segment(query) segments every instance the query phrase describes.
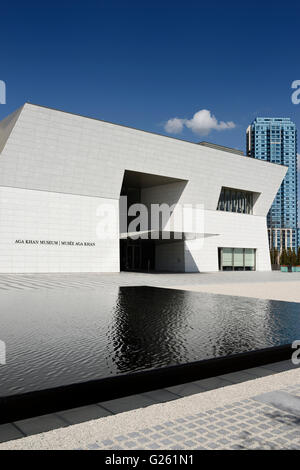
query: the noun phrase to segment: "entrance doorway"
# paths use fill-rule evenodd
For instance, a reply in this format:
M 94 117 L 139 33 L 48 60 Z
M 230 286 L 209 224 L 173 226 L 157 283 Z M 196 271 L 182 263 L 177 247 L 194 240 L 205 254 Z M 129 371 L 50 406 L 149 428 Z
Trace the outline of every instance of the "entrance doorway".
M 155 244 L 153 240 L 144 240 L 140 239 L 136 240 L 128 239 L 120 240 L 120 271 L 145 271 L 147 272 L 155 270 Z
M 148 225 L 146 229 L 139 225 L 130 230 L 130 223 L 136 219 L 136 215 L 128 215 L 128 208 L 138 204 L 143 204 L 147 209 L 149 215 L 151 215 L 151 204 L 166 204 L 171 207 L 178 202 L 188 180 L 185 180 L 159 175 L 143 173 L 129 170 L 125 170 L 121 189 L 120 196 L 126 196 L 126 210 L 124 210 L 124 206 L 120 204 L 120 271 L 140 271 L 149 272 L 159 268 L 161 263 L 157 260 L 157 266 L 155 266 L 155 251 L 157 247 L 157 255 L 161 256 L 162 249 L 158 247 L 159 239 L 154 238 L 143 237 L 136 239 L 130 238 L 130 233 L 134 233 L 147 230 L 161 232 L 164 228 L 160 219 L 158 227 L 153 227 L 151 223 L 151 218 L 148 219 Z M 173 270 L 173 257 L 168 255 L 167 247 L 164 258 L 164 266 L 168 267 L 166 261 L 170 259 L 170 270 Z

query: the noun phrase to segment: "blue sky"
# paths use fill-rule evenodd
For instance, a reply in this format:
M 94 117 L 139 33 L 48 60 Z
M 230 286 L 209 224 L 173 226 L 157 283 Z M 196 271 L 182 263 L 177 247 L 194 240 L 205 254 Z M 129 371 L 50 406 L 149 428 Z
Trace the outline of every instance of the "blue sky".
M 68 1 L 36 2 L 28 1 L 7 3 L 1 6 L 1 60 L 0 79 L 5 81 L 7 86 L 7 105 L 0 105 L 0 119 L 27 101 L 160 133 L 166 134 L 165 125 L 168 120 L 176 117 L 187 121 L 178 137 L 193 141 L 207 140 L 245 150 L 245 128 L 257 116 L 290 116 L 300 129 L 300 106 L 291 103 L 291 82 L 300 78 L 299 43 L 300 6 L 288 1 L 281 3 L 261 1 L 242 6 L 236 2 L 164 1 Z M 206 135 L 193 132 L 193 115 L 203 108 L 207 110 L 219 121 L 231 124 L 225 129 L 214 129 Z

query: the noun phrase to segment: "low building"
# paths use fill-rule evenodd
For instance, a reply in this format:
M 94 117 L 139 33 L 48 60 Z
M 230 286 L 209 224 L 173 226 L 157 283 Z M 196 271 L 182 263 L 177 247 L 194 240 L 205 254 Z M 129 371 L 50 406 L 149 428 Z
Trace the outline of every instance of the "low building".
M 266 216 L 287 171 L 284 166 L 244 157 L 237 152 L 220 146 L 202 145 L 27 103 L 0 123 L 0 272 L 10 273 L 65 272 L 117 272 L 121 270 L 145 270 L 183 272 L 230 270 L 271 270 Z M 136 223 L 134 208 L 143 205 L 152 215 L 152 208 L 163 205 L 171 208 L 168 219 L 160 218 L 146 227 Z

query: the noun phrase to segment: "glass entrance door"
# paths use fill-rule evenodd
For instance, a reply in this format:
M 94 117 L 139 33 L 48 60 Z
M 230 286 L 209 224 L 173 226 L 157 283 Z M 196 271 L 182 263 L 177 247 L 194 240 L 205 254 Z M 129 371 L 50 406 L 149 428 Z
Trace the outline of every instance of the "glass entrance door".
M 120 265 L 121 270 L 131 271 L 140 270 L 141 268 L 141 262 L 142 256 L 141 258 L 142 247 L 140 239 L 135 241 L 133 240 L 121 240 L 120 247 L 120 257 L 121 267 Z
M 127 247 L 127 261 L 126 266 L 127 264 L 127 270 L 139 270 L 141 267 L 141 245 L 139 244 L 128 244 Z
M 149 272 L 155 270 L 155 244 L 154 240 L 140 240 L 142 239 L 134 240 L 128 239 L 120 240 L 120 271 L 144 271 Z

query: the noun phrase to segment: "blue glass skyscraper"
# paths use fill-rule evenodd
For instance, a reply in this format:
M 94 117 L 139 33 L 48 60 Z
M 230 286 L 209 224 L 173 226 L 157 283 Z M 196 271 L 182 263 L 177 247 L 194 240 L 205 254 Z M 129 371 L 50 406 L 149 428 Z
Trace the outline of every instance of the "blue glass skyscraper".
M 276 248 L 281 251 L 284 248 L 298 248 L 298 218 L 297 195 L 298 184 L 297 179 L 297 130 L 295 124 L 288 118 L 271 118 L 257 117 L 247 129 L 247 156 L 270 162 L 287 166 L 288 170 L 287 174 L 278 192 L 268 215 L 267 220 L 269 231 L 270 248 Z

